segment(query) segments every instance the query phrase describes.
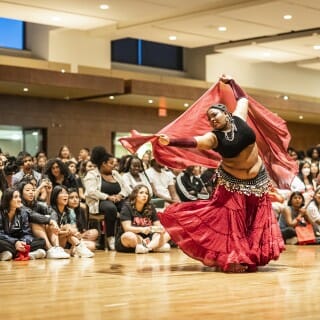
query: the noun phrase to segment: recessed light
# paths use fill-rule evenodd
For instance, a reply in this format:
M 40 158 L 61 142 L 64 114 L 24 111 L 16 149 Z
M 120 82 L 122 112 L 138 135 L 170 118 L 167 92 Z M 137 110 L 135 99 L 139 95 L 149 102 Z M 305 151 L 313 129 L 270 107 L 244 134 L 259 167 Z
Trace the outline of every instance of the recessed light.
M 187 107 L 185 108 L 189 107 L 189 104 L 188 103 L 184 103 L 184 107 Z
M 303 115 L 300 115 L 299 118 L 301 120 L 304 118 Z
M 169 36 L 169 40 L 173 41 L 177 40 L 177 37 L 173 35 L 171 36 Z
M 61 73 L 65 73 L 65 69 L 61 69 Z
M 223 32 L 227 30 L 227 27 L 223 26 L 219 26 L 218 29 L 218 31 Z
M 314 45 L 313 48 L 315 50 L 320 50 L 320 45 Z
M 151 100 L 150 98 L 148 101 L 149 104 L 152 104 L 153 102 L 152 98 Z
M 101 10 L 105 10 L 109 9 L 109 5 L 105 4 L 101 4 L 100 7 Z
M 286 95 L 284 95 L 283 98 L 283 100 L 288 100 L 290 98 Z
M 109 96 L 110 101 L 111 100 L 114 100 L 116 98 L 113 96 Z
M 286 20 L 291 20 L 292 19 L 292 15 L 288 14 L 287 14 L 283 16 L 283 19 Z
M 24 93 L 25 92 L 28 92 L 29 90 L 29 89 L 25 87 L 26 88 L 23 88 Z

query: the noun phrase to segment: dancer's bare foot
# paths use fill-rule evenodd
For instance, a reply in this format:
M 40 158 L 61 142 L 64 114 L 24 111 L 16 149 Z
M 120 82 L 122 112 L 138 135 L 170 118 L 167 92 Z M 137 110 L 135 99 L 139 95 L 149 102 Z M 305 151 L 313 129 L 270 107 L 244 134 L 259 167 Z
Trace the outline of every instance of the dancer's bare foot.
M 245 272 L 248 268 L 248 266 L 236 263 L 230 263 L 228 266 L 227 270 L 225 271 L 228 273 L 241 273 Z

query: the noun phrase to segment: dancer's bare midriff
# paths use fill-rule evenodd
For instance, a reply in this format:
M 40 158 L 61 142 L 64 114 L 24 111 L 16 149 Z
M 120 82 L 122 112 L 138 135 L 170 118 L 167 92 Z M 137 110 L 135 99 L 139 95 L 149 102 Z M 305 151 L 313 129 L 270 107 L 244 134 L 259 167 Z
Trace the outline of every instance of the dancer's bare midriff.
M 258 154 L 258 149 L 256 143 L 255 143 L 248 146 L 240 152 L 240 154 L 233 158 L 223 158 L 221 163 L 221 167 L 227 172 L 233 176 L 239 179 L 251 179 L 257 176 L 262 165 L 262 161 Z

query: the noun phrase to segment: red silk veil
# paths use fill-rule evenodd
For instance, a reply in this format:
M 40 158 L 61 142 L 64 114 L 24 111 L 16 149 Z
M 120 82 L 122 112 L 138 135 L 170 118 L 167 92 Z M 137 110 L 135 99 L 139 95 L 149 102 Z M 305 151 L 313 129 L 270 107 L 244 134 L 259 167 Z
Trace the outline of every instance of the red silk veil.
M 163 146 L 158 142 L 157 135 L 164 133 L 173 138 L 198 136 L 212 130 L 207 119 L 207 110 L 212 104 L 219 103 L 225 104 L 232 113 L 236 105 L 236 101 L 230 87 L 222 82 L 219 82 L 204 93 L 193 105 L 175 120 L 170 123 L 154 135 L 145 136 L 140 134 L 134 130 L 131 131 L 131 137 L 124 137 L 119 139 L 123 146 L 133 154 L 146 142 L 151 142 L 153 147 L 153 154 L 156 160 L 160 163 L 171 168 L 182 169 L 191 165 L 198 165 L 215 168 L 218 167 L 222 157 L 217 153 L 211 150 L 207 151 L 198 150 L 194 148 L 190 149 Z M 289 157 L 287 150 L 291 137 L 288 131 L 285 121 L 267 109 L 248 95 L 249 103 L 249 108 L 247 122 L 251 128 L 255 131 L 257 144 L 259 149 L 259 153 L 271 178 L 281 188 L 289 188 L 292 181 L 298 170 L 296 162 Z

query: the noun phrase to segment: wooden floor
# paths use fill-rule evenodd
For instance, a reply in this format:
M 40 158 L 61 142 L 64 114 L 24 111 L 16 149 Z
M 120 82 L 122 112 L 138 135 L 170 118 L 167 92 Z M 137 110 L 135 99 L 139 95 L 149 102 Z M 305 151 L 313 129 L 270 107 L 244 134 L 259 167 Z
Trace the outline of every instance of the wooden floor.
M 169 253 L 156 253 L 141 255 L 99 251 L 93 259 L 73 258 L 69 260 L 45 260 L 14 262 L 0 262 L 0 319 L 33 319 L 53 319 L 57 320 L 86 319 L 112 320 L 121 319 L 184 319 L 253 320 L 268 319 L 295 320 L 320 319 L 320 246 L 287 246 L 287 250 L 282 254 L 281 258 L 265 267 L 259 268 L 259 272 L 251 274 L 224 274 L 202 266 L 199 262 L 190 259 L 178 249 L 174 249 Z

